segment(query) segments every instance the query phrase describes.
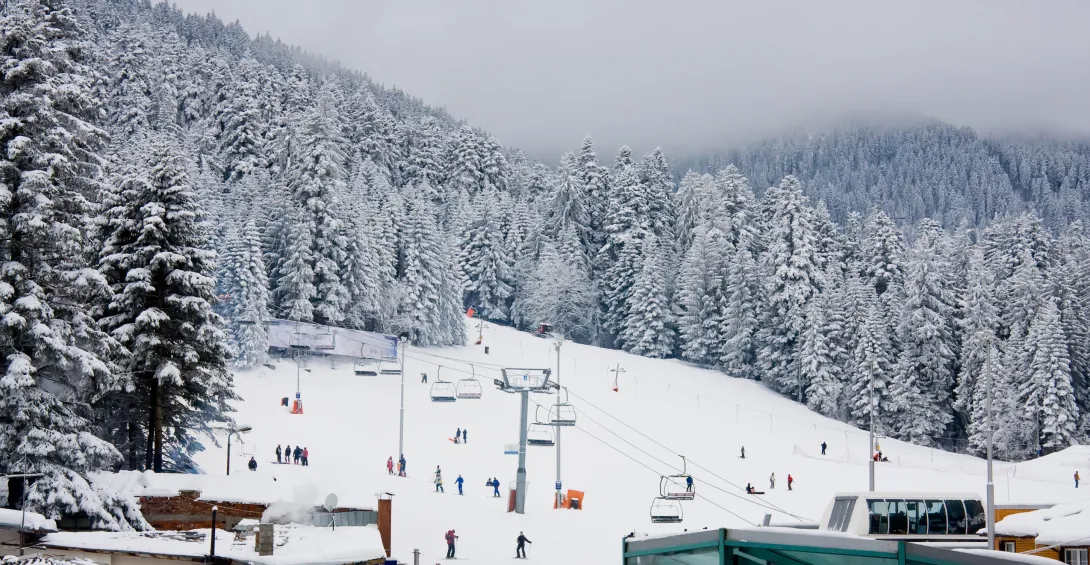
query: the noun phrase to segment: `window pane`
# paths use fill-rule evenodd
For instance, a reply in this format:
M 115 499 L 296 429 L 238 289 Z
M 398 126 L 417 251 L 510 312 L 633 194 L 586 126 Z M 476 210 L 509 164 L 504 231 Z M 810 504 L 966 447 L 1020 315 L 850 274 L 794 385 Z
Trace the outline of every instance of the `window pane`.
M 928 534 L 934 534 L 945 535 L 947 531 L 946 515 L 943 501 L 939 500 L 926 500 L 927 509 Z
M 946 500 L 946 507 L 948 518 L 948 533 L 952 535 L 964 535 L 966 532 L 966 516 L 964 506 L 962 500 Z
M 906 511 L 908 523 L 907 533 L 913 535 L 927 534 L 926 515 L 926 508 L 923 500 L 908 500 L 906 503 Z
M 841 520 L 848 501 L 841 499 L 836 499 L 827 525 L 827 529 L 836 531 Z
M 905 501 L 901 500 L 889 500 L 890 512 L 889 533 L 892 535 L 903 535 L 907 534 L 908 521 Z
M 846 532 L 850 523 L 852 515 L 854 512 L 854 508 L 856 504 L 856 499 L 857 498 L 853 497 L 849 499 L 847 508 L 841 524 L 838 531 Z
M 868 500 L 870 521 L 869 530 L 869 534 L 888 534 L 889 524 L 889 509 L 887 501 L 879 499 L 880 500 Z
M 979 500 L 964 500 L 967 517 L 967 534 L 974 534 L 980 529 L 986 527 L 986 516 L 983 506 Z
M 1008 552 L 1012 552 L 1012 553 L 1016 552 L 1016 543 L 1014 542 L 1008 541 L 1003 543 L 1003 551 Z

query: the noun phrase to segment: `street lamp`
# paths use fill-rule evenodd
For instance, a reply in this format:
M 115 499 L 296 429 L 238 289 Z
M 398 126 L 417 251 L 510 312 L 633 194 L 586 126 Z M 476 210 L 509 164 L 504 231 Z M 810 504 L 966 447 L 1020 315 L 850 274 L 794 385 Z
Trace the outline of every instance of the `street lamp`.
M 404 404 L 405 392 L 404 388 L 405 370 L 405 353 L 408 340 L 406 335 L 401 335 L 399 339 L 401 346 L 401 360 L 400 409 L 399 438 L 399 462 L 404 454 L 403 443 L 404 445 L 404 418 L 405 412 Z
M 230 476 L 231 448 L 231 436 L 247 433 L 251 431 L 252 427 L 248 425 L 244 425 L 242 426 L 233 426 L 228 430 L 227 447 L 227 459 L 226 474 Z

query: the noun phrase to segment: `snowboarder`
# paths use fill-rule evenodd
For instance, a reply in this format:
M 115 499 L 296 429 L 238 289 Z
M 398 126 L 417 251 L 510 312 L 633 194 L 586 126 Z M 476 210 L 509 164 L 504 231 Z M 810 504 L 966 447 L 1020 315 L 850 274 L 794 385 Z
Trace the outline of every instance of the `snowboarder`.
M 461 475 L 459 475 L 455 482 L 457 486 L 459 495 L 463 495 L 463 486 L 464 480 Z
M 752 494 L 754 493 L 754 489 L 751 484 L 752 483 L 747 483 L 747 487 L 746 485 L 745 490 L 748 494 Z
M 445 490 L 443 488 L 443 484 L 441 475 L 437 474 L 434 481 L 435 485 L 435 492 L 445 493 Z
M 687 476 L 686 479 L 686 492 L 693 492 L 693 488 L 694 484 L 693 480 L 691 476 Z
M 257 467 L 257 463 L 254 457 L 252 456 L 248 464 L 248 467 L 250 471 L 256 471 Z
M 1078 488 L 1078 486 L 1080 478 L 1078 471 L 1077 470 L 1074 474 L 1075 488 Z
M 792 490 L 793 478 L 790 473 L 787 478 L 787 482 L 788 490 L 790 491 Z
M 460 443 L 461 439 L 461 428 L 458 428 L 454 436 L 454 443 L 456 444 Z
M 821 453 L 822 455 L 826 455 L 826 451 L 827 445 L 823 440 L 823 442 L 821 445 Z
M 770 476 L 770 489 L 774 489 L 775 487 L 775 473 L 773 472 Z
M 302 457 L 301 461 L 303 466 L 309 466 L 309 453 L 308 449 L 304 446 L 302 453 Z
M 462 432 L 462 442 L 465 443 L 467 442 L 467 436 L 468 432 L 467 429 L 463 429 Z
M 282 455 L 282 450 L 280 445 L 278 445 L 275 451 L 277 462 L 279 465 L 281 463 Z
M 387 465 L 388 473 L 392 475 L 394 472 L 394 464 L 392 459 L 392 455 L 388 459 Z M 400 464 L 399 466 L 399 471 L 400 469 Z
M 446 558 L 451 559 L 455 559 L 455 543 L 459 536 L 455 535 L 455 530 L 452 529 L 447 532 L 445 538 L 448 546 Z
M 520 533 L 517 539 L 516 558 L 526 558 L 525 549 L 525 543 L 533 543 L 524 536 L 524 533 L 520 531 Z
M 741 458 L 744 459 L 745 459 L 745 449 L 743 445 L 741 448 Z

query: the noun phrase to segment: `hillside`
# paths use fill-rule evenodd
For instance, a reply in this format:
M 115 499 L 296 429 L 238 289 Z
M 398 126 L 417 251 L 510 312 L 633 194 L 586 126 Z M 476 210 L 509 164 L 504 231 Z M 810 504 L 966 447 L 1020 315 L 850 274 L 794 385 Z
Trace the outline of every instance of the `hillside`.
M 563 486 L 587 492 L 584 511 L 552 511 L 555 448 L 529 446 L 527 514 L 506 514 L 506 498 L 493 499 L 485 477 L 497 476 L 505 485 L 514 478 L 517 457 L 503 454 L 503 445 L 518 440 L 518 396 L 501 393 L 490 384 L 499 366 L 556 368 L 553 342 L 506 328 L 485 325 L 483 346 L 456 348 L 410 348 L 406 357 L 405 440 L 408 478 L 388 477 L 385 468 L 386 457 L 397 456 L 400 381 L 395 377 L 356 377 L 348 361 L 310 358 L 300 380 L 305 415 L 291 415 L 279 406 L 280 398 L 295 393 L 296 366 L 290 359 L 275 359 L 276 368 L 236 374 L 238 421 L 254 428 L 235 449 L 234 473 L 243 473 L 249 454 L 256 454 L 260 473 L 311 484 L 310 497 L 333 490 L 343 500 L 364 501 L 375 492 L 394 492 L 394 555 L 406 560 L 414 547 L 422 550 L 424 564 L 439 561 L 445 549 L 442 534 L 453 527 L 461 537 L 457 556 L 471 563 L 501 563 L 513 557 L 515 537 L 523 530 L 531 541 L 530 559 L 540 562 L 606 563 L 618 559 L 618 540 L 630 531 L 652 533 L 759 523 L 765 513 L 772 513 L 775 521 L 818 520 L 833 492 L 867 490 L 867 434 L 810 412 L 751 381 L 730 378 L 675 361 L 649 360 L 628 354 L 565 342 L 561 350 L 560 379 L 577 411 L 577 426 L 562 431 Z M 930 490 L 984 492 L 984 461 L 977 459 L 881 438 L 882 450 L 892 461 L 877 468 L 878 490 Z M 1034 502 L 1068 500 L 1074 495 L 1069 477 L 1078 468 L 1085 472 L 1086 452 L 1073 449 L 1028 463 L 997 466 L 996 490 L 999 501 Z M 684 503 L 684 522 L 679 525 L 650 525 L 649 508 L 658 491 L 659 475 L 681 465 L 679 454 L 687 455 L 698 494 L 697 501 Z M 431 403 L 428 386 L 419 382 L 419 374 L 426 371 L 433 383 L 440 366 L 443 380 L 467 379 L 474 372 L 484 388 L 482 399 Z M 275 465 L 274 449 L 284 443 L 305 445 L 310 451 L 310 467 Z M 223 474 L 225 450 L 210 449 L 195 458 L 209 474 Z M 435 494 L 432 480 L 436 464 L 442 467 L 446 494 Z M 457 427 L 468 429 L 468 443 L 456 446 L 449 439 Z M 745 496 L 742 489 L 748 481 L 768 492 L 762 497 Z M 624 369 L 615 393 L 609 368 L 619 365 Z M 465 480 L 465 495 L 459 498 L 454 480 L 460 474 Z M 555 396 L 533 396 L 534 401 L 549 405 Z M 778 488 L 768 489 L 768 476 L 775 472 Z M 794 491 L 786 491 L 787 474 L 795 478 Z M 467 332 L 476 337 L 476 322 L 468 321 Z M 828 443 L 828 456 L 820 457 L 820 442 Z M 746 460 L 739 459 L 740 447 L 746 447 Z

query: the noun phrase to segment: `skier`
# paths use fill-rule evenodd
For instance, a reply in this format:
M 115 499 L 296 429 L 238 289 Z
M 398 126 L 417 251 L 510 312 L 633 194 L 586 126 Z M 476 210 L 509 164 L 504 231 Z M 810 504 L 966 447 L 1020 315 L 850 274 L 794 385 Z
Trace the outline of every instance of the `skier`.
M 468 432 L 467 429 L 463 429 L 462 432 L 462 442 L 465 443 L 467 442 L 467 436 Z
M 823 442 L 821 445 L 821 454 L 825 456 L 826 452 L 827 445 L 823 440 Z
M 439 465 L 437 465 L 435 473 L 436 477 L 439 477 L 441 474 L 441 470 Z
M 744 459 L 745 459 L 745 450 L 744 446 L 742 446 L 741 451 L 741 458 Z
M 281 463 L 282 455 L 282 450 L 280 445 L 278 445 L 275 451 L 277 462 L 279 465 Z
M 1076 488 L 1078 488 L 1078 486 L 1080 478 L 1078 471 L 1076 471 L 1074 475 L 1075 487 Z
M 793 478 L 790 473 L 787 479 L 788 491 L 792 490 Z
M 494 489 L 494 497 L 500 497 L 499 485 L 500 485 L 498 478 L 493 478 L 492 481 L 492 485 Z
M 254 457 L 252 456 L 248 464 L 249 470 L 254 471 L 256 471 L 257 467 L 257 463 Z
M 443 484 L 441 475 L 437 474 L 434 481 L 435 485 L 435 492 L 445 493 L 445 490 L 443 488 Z
M 686 492 L 693 492 L 693 488 L 694 484 L 693 480 L 691 476 L 687 476 L 686 479 Z
M 773 472 L 770 476 L 770 488 L 773 489 L 775 488 L 775 473 Z
M 302 453 L 302 465 L 305 466 L 309 466 L 309 453 L 308 449 L 304 446 Z
M 455 559 L 455 542 L 459 536 L 455 535 L 455 530 L 452 529 L 447 532 L 445 538 L 448 546 L 446 558 L 451 559 Z
M 464 480 L 461 475 L 459 475 L 455 482 L 456 482 L 458 490 L 458 495 L 463 495 L 463 486 Z
M 428 381 L 427 378 L 428 380 L 427 374 L 424 372 L 421 373 L 422 377 L 421 383 L 425 383 L 425 385 Z
M 392 475 L 394 472 L 394 464 L 391 455 L 388 459 L 387 465 L 388 473 Z M 400 467 L 399 465 L 399 469 L 400 471 Z
M 524 536 L 524 533 L 520 531 L 520 533 L 517 539 L 516 558 L 526 558 L 525 549 L 525 543 L 533 543 Z
M 456 444 L 460 443 L 461 439 L 461 428 L 458 428 L 454 436 L 454 443 Z
M 406 460 L 403 454 L 400 456 L 399 463 L 400 466 L 399 473 L 400 476 L 406 476 Z

